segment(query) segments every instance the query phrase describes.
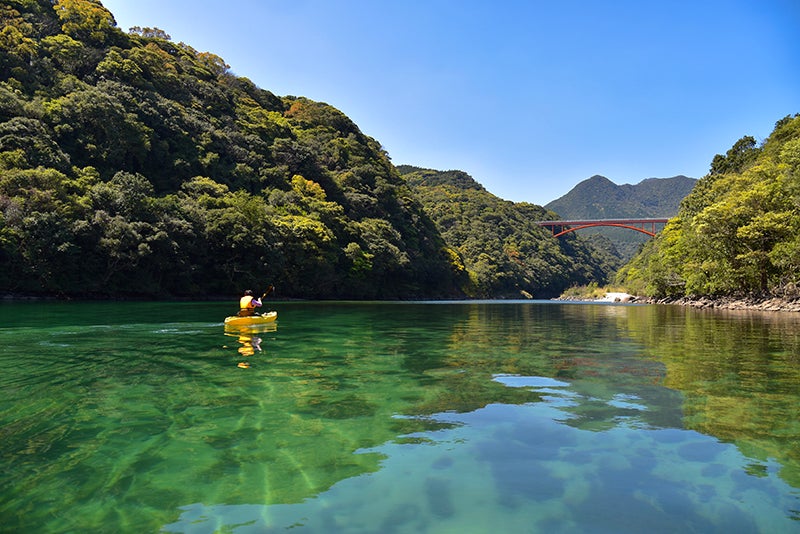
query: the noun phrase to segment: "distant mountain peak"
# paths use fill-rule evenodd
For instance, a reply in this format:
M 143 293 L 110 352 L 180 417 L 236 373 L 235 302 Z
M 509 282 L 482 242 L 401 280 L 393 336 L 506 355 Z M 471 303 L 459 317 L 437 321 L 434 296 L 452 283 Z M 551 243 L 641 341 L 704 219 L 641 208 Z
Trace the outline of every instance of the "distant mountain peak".
M 562 218 L 575 219 L 587 219 L 605 217 L 670 217 L 676 215 L 681 201 L 693 188 L 697 180 L 681 175 L 669 178 L 647 178 L 636 184 L 617 185 L 605 176 L 595 175 L 578 184 L 565 195 L 545 205 L 546 208 L 559 214 Z

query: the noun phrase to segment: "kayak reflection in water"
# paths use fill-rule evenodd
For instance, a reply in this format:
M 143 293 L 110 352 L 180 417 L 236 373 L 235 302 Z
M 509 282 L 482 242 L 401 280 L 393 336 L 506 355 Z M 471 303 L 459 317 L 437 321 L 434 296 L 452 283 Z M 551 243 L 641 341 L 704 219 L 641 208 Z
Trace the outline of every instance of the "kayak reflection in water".
M 245 335 L 241 335 L 237 340 L 243 345 L 237 350 L 242 356 L 247 357 L 252 356 L 257 351 L 261 351 L 260 343 L 263 340 L 259 337 Z
M 256 308 L 262 306 L 262 301 L 274 288 L 271 284 L 260 299 L 253 298 L 251 290 L 246 290 L 240 301 L 240 310 L 237 316 L 230 316 L 225 319 L 224 324 L 225 335 L 235 337 L 241 346 L 236 351 L 246 360 L 238 363 L 239 368 L 247 368 L 251 366 L 247 359 L 262 350 L 261 346 L 262 338 L 255 334 L 266 332 L 274 332 L 277 328 L 276 322 L 277 312 L 273 311 L 261 314 L 255 313 Z
M 232 337 L 236 337 L 240 346 L 237 351 L 241 358 L 246 360 L 238 363 L 238 367 L 243 368 L 249 368 L 251 364 L 247 360 L 257 352 L 262 352 L 261 342 L 262 344 L 262 338 L 258 336 L 253 332 L 243 328 L 239 333 L 227 332 L 224 334 Z M 227 346 L 222 347 L 227 349 Z
M 239 354 L 246 359 L 254 355 L 256 351 L 262 351 L 260 344 L 262 340 L 260 337 L 241 334 L 237 340 L 241 345 L 238 350 Z M 244 362 L 239 362 L 238 367 L 243 368 L 251 367 L 248 361 L 242 361 Z

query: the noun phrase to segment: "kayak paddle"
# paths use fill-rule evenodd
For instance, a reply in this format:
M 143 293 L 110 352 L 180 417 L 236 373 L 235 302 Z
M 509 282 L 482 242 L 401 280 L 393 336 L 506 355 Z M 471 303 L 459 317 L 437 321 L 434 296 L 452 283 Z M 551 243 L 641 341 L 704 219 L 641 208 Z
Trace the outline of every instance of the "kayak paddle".
M 261 296 L 259 300 L 261 300 L 265 298 L 267 296 L 274 290 L 274 286 L 270 284 L 267 288 L 263 295 Z

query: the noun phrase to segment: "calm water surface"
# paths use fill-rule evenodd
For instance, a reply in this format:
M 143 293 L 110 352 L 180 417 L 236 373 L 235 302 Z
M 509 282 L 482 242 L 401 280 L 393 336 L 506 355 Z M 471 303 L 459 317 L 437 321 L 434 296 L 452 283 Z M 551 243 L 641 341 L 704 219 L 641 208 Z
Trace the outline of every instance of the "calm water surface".
M 272 303 L 280 314 L 276 326 L 261 332 L 225 332 L 221 321 L 236 303 L 17 303 L 0 305 L 0 530 L 11 532 L 367 533 L 602 532 L 800 532 L 800 315 L 712 312 L 672 307 L 545 303 Z

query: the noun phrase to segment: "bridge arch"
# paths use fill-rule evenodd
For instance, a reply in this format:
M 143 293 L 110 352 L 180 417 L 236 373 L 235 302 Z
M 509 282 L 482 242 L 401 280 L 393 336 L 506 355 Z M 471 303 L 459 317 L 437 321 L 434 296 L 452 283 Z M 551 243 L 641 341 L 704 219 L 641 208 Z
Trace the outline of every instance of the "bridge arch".
M 656 226 L 660 224 L 665 224 L 669 220 L 665 218 L 639 218 L 637 219 L 609 219 L 587 220 L 568 220 L 546 221 L 538 221 L 535 223 L 541 226 L 550 228 L 554 237 L 560 237 L 568 233 L 587 228 L 604 226 L 625 228 L 640 232 L 652 237 L 656 235 Z

